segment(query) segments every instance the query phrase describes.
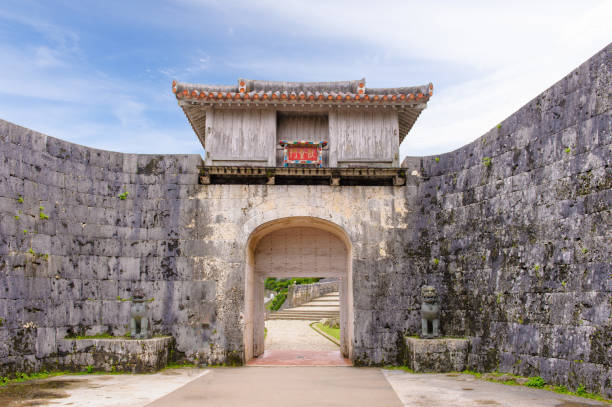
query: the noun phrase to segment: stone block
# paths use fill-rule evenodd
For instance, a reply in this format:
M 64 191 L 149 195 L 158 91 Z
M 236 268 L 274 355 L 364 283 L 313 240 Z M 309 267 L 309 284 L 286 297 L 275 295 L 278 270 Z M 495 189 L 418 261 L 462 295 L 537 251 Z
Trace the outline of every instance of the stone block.
M 436 339 L 423 339 L 410 337 L 406 337 L 405 340 L 406 347 L 405 364 L 416 372 L 442 372 L 461 371 L 465 370 L 467 366 L 469 347 L 469 339 L 442 338 Z
M 70 361 L 70 368 L 74 370 L 83 370 L 89 365 L 93 366 L 94 370 L 140 373 L 154 372 L 166 366 L 174 342 L 171 336 L 139 340 L 133 340 L 120 338 L 114 339 L 58 339 L 58 348 L 60 352 L 69 355 L 65 358 Z

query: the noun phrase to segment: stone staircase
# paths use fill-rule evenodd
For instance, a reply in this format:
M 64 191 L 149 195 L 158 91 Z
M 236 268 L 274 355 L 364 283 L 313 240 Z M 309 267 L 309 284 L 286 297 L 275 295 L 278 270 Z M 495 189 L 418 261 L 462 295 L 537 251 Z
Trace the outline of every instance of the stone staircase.
M 314 299 L 311 301 L 297 307 L 280 310 L 269 314 L 267 318 L 269 320 L 297 320 L 318 321 L 324 318 L 340 318 L 339 297 L 339 292 L 333 292 Z

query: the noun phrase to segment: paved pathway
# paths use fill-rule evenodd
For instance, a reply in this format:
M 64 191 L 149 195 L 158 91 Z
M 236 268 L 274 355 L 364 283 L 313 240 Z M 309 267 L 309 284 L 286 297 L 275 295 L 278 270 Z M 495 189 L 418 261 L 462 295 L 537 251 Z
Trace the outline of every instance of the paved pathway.
M 188 384 L 179 390 L 148 405 L 148 407 L 227 407 L 231 406 L 268 407 L 276 406 L 307 407 L 331 406 L 342 407 L 403 407 L 401 403 L 379 369 L 371 368 L 327 367 L 243 367 L 241 368 L 215 368 L 208 374 Z
M 315 351 L 335 351 L 339 349 L 338 346 L 315 331 L 310 326 L 311 322 L 299 320 L 267 320 L 265 324 L 267 331 L 264 345 L 264 349 L 269 350 L 292 350 Z
M 351 362 L 347 359 L 343 358 L 337 345 L 313 330 L 309 321 L 295 320 L 269 320 L 265 322 L 267 331 L 264 354 L 248 362 L 249 366 L 350 366 Z
M 256 358 L 251 359 L 247 364 L 249 366 L 353 366 L 350 360 L 342 356 L 340 350 L 332 351 L 310 351 L 288 350 L 265 350 L 263 354 Z

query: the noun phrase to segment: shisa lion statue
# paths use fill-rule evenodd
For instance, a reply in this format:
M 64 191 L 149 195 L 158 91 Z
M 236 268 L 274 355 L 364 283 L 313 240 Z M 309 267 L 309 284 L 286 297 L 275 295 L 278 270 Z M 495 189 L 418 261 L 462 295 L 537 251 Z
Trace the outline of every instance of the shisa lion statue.
M 135 290 L 132 299 L 130 314 L 130 320 L 131 338 L 138 339 L 146 339 L 150 337 L 149 332 L 149 319 L 147 315 L 147 303 L 141 290 Z
M 437 295 L 435 287 L 426 285 L 421 288 L 422 302 L 421 309 L 422 329 L 421 338 L 434 338 L 440 336 L 439 327 L 439 318 L 440 312 L 439 305 L 437 301 Z

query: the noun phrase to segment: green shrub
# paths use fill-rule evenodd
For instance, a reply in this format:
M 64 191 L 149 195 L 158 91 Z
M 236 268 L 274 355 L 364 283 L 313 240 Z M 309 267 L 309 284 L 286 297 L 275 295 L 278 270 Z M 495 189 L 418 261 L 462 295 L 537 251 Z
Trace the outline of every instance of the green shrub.
M 537 388 L 542 388 L 546 385 L 546 381 L 542 378 L 539 376 L 535 376 L 537 377 L 530 377 L 526 383 L 524 384 L 527 386 Z
M 304 284 L 310 284 L 318 282 L 321 278 L 296 278 L 286 279 L 266 278 L 264 284 L 266 289 L 273 291 L 279 292 L 287 288 L 294 283 L 297 285 Z
M 124 191 L 124 192 L 118 195 L 119 199 L 124 200 L 126 200 L 129 194 L 129 192 L 128 191 Z
M 275 311 L 279 310 L 283 304 L 287 297 L 287 290 L 283 290 L 275 296 L 271 303 L 269 307 L 270 310 Z
M 489 157 L 484 157 L 483 160 L 483 164 L 487 167 L 489 167 L 491 165 L 492 161 L 493 160 Z

